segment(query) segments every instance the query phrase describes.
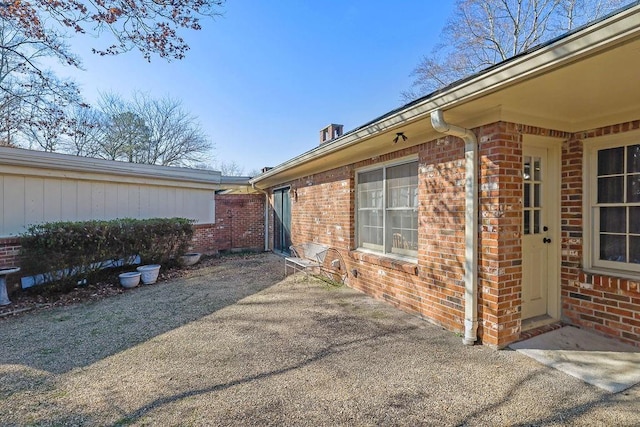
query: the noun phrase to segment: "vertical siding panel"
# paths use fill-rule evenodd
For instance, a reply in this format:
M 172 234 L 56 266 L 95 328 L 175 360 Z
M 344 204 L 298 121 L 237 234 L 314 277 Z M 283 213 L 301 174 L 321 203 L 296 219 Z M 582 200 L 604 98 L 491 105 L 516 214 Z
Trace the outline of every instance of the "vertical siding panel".
M 182 217 L 194 220 L 200 224 L 215 223 L 214 190 L 178 187 L 173 185 L 155 185 L 130 183 L 125 180 L 99 181 L 74 178 L 0 175 L 0 236 L 16 235 L 24 231 L 26 225 L 44 222 L 97 220 L 121 218 Z
M 176 209 L 176 189 L 173 187 L 163 187 L 162 192 L 164 193 L 161 198 L 163 202 L 163 208 L 164 215 L 170 217 L 174 217 L 178 216 Z
M 76 206 L 76 221 L 84 220 L 88 220 L 92 219 L 92 210 L 91 183 L 86 181 L 77 181 L 77 189 L 75 202 Z
M 198 223 L 200 222 L 197 214 L 196 197 L 196 190 L 190 189 L 185 189 L 185 201 L 184 205 L 185 211 L 185 217 L 191 219 L 195 219 Z
M 118 217 L 118 184 L 116 183 L 108 182 L 104 184 L 104 219 L 110 220 Z
M 139 198 L 140 202 L 139 209 L 139 218 L 150 218 L 150 201 L 149 199 L 150 195 L 148 190 L 148 186 L 141 185 L 139 188 Z
M 134 218 L 141 218 L 141 211 L 140 204 L 141 206 L 140 193 L 140 186 L 136 185 L 128 184 L 128 210 L 127 217 Z
M 44 179 L 44 216 L 43 220 L 46 222 L 54 222 L 59 221 L 63 218 L 62 213 L 62 182 L 58 179 Z
M 7 234 L 14 235 L 20 233 L 25 230 L 24 226 L 25 222 L 25 181 L 24 177 L 6 176 L 4 182 L 5 210 L 4 214 L 5 220 L 5 229 Z
M 185 217 L 185 215 L 184 204 L 185 200 L 184 196 L 185 190 L 181 188 L 176 190 L 175 205 L 175 216 L 181 217 Z
M 99 220 L 106 219 L 105 194 L 105 183 L 101 182 L 91 182 L 91 199 L 92 219 Z
M 149 194 L 149 215 L 152 217 L 157 217 L 161 216 L 160 188 L 156 186 L 147 186 L 147 190 Z
M 25 225 L 38 224 L 44 221 L 44 178 L 27 177 L 24 182 L 25 196 L 25 215 L 24 220 Z
M 77 181 L 67 180 L 63 180 L 61 183 L 61 220 L 66 221 L 76 221 L 78 217 L 77 206 L 78 186 Z
M 131 217 L 129 210 L 129 200 L 130 202 L 129 190 L 130 186 L 128 184 L 121 183 L 117 184 L 117 189 L 116 212 L 117 218 L 122 218 Z

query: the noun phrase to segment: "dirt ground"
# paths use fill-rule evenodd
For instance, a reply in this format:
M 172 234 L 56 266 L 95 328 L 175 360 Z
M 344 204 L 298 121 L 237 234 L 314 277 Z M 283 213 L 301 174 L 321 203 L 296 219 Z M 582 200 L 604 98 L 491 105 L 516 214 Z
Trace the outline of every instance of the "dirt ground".
M 223 258 L 178 278 L 93 301 L 33 311 L 0 321 L 0 422 L 3 426 L 120 425 L 196 426 L 227 425 L 593 425 L 640 425 L 640 386 L 612 395 L 511 351 L 496 351 L 481 346 L 465 347 L 458 336 L 343 286 L 333 286 L 313 278 L 307 282 L 300 277 L 283 278 L 283 259 L 271 254 Z
M 63 293 L 59 292 L 51 293 L 35 287 L 25 290 L 21 290 L 16 278 L 10 277 L 12 282 L 10 299 L 11 305 L 0 306 L 0 322 L 4 319 L 25 314 L 29 312 L 44 310 L 56 307 L 61 307 L 91 301 L 95 301 L 110 297 L 127 292 L 119 283 L 118 273 L 125 271 L 134 271 L 134 266 L 125 268 L 109 270 L 103 270 L 103 274 L 97 280 L 86 285 L 79 286 L 69 292 Z M 174 267 L 168 268 L 162 267 L 158 279 L 158 283 L 191 275 L 194 270 L 198 270 L 218 264 L 222 261 L 219 257 L 204 257 L 197 265 L 186 267 Z M 235 260 L 239 255 L 235 256 L 227 259 Z

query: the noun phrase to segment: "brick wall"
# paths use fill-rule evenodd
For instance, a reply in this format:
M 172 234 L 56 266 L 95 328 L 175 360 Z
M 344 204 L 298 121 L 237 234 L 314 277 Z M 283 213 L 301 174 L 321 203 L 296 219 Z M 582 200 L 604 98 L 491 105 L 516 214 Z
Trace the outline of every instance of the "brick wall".
M 229 194 L 227 195 L 216 195 L 216 224 L 197 225 L 193 241 L 193 250 L 205 253 L 216 253 L 220 251 L 250 250 L 255 251 L 264 251 L 264 209 L 265 197 L 261 194 Z
M 522 256 L 520 232 L 522 217 L 522 150 L 521 135 L 515 127 L 504 122 L 500 122 L 475 130 L 478 136 L 480 169 L 479 188 L 480 233 L 479 238 L 478 272 L 479 302 L 479 336 L 485 344 L 500 347 L 516 340 L 519 336 L 521 328 L 520 303 L 521 305 Z
M 591 274 L 583 271 L 583 246 L 584 242 L 583 227 L 587 226 L 583 221 L 583 185 L 582 181 L 583 155 L 583 142 L 590 138 L 621 133 L 640 129 L 640 120 L 596 129 L 577 133 L 563 145 L 562 164 L 562 187 L 561 191 L 562 207 L 562 306 L 563 318 L 568 322 L 612 336 L 628 343 L 640 346 L 640 282 L 619 277 L 602 274 Z
M 421 316 L 454 331 L 462 331 L 464 308 L 463 262 L 464 258 L 464 182 L 463 143 L 455 138 L 446 138 L 411 147 L 371 159 L 285 183 L 292 187 L 292 239 L 294 244 L 312 241 L 338 248 L 342 252 L 349 272 L 349 285 L 404 310 Z M 412 155 L 417 156 L 419 163 L 419 259 L 416 263 L 355 251 L 355 171 L 361 168 L 404 158 Z
M 446 137 L 419 146 L 419 248 L 418 261 L 421 286 L 421 306 L 420 313 L 453 331 L 462 332 L 464 321 L 464 280 L 465 184 L 464 151 L 464 142 L 457 138 Z
M 291 183 L 291 210 L 292 214 L 291 227 L 292 243 L 313 242 L 320 243 L 348 251 L 354 247 L 353 236 L 353 230 L 354 200 L 352 195 L 353 187 L 353 167 L 347 166 L 303 178 Z
M 313 241 L 340 248 L 348 265 L 349 285 L 404 310 L 417 314 L 455 332 L 463 331 L 464 309 L 464 147 L 460 138 L 445 137 L 376 158 L 342 167 L 287 183 L 292 189 L 292 243 Z M 562 319 L 569 323 L 590 328 L 635 344 L 640 344 L 640 283 L 619 278 L 586 274 L 582 269 L 582 141 L 568 133 L 509 123 L 499 122 L 475 129 L 479 142 L 479 202 L 480 214 L 478 255 L 479 267 L 479 337 L 486 346 L 502 347 L 520 338 L 522 330 L 521 312 L 522 276 L 522 134 L 549 136 L 565 142 L 562 151 L 561 220 L 562 224 L 561 269 Z M 417 155 L 419 160 L 419 248 L 417 264 L 362 252 L 355 251 L 355 172 L 360 168 L 402 158 L 409 155 Z M 581 138 L 636 129 L 640 123 L 628 124 L 576 134 Z

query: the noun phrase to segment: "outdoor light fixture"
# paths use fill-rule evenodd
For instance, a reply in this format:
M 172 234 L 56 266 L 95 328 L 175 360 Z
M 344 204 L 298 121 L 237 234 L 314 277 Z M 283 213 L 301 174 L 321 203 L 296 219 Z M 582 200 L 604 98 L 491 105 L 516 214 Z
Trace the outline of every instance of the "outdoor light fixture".
M 409 138 L 402 132 L 398 132 L 393 140 L 393 143 L 396 144 L 401 137 L 402 141 L 405 141 Z

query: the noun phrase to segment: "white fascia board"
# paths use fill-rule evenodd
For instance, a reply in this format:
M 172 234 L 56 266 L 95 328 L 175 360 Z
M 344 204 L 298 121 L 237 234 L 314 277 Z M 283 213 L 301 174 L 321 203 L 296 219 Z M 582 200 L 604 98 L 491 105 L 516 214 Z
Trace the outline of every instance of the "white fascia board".
M 19 166 L 24 167 L 77 172 L 91 174 L 96 173 L 146 178 L 220 185 L 221 180 L 221 173 L 217 171 L 153 165 L 141 164 L 100 159 L 16 148 L 0 147 L 0 165 Z
M 553 70 L 628 39 L 640 37 L 640 4 L 632 7 L 574 33 L 569 34 L 525 54 L 518 56 L 478 74 L 435 93 L 420 102 L 414 103 L 384 116 L 379 120 L 348 133 L 334 141 L 326 143 L 283 163 L 252 179 L 250 183 L 254 185 L 285 170 L 331 154 L 396 127 L 423 118 L 428 118 L 432 111 L 439 109 L 446 110 L 461 104 Z

